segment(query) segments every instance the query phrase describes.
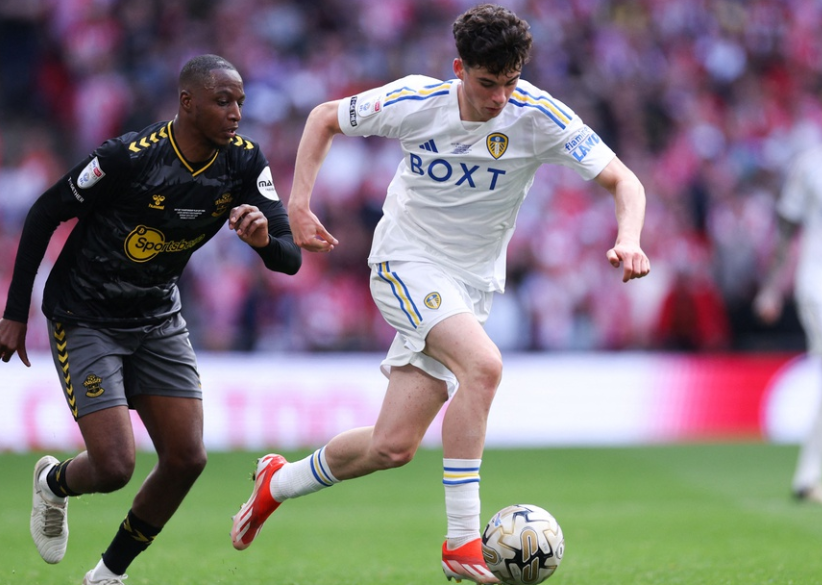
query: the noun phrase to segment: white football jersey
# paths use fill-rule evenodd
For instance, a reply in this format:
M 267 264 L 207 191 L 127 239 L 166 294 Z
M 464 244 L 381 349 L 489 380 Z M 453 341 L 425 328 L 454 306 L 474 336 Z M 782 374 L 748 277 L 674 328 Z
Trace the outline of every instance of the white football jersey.
M 777 212 L 786 219 L 802 226 L 802 231 L 795 280 L 795 290 L 798 297 L 813 300 L 818 303 L 822 303 L 822 147 L 817 147 L 805 153 L 798 159 L 789 173 L 777 204 Z
M 596 177 L 615 155 L 611 149 L 564 104 L 526 81 L 520 80 L 508 104 L 498 116 L 486 122 L 462 122 L 457 98 L 460 80 L 442 81 L 424 76 L 410 76 L 340 101 L 338 119 L 344 134 L 352 136 L 379 136 L 399 139 L 404 156 L 388 189 L 382 217 L 375 231 L 369 263 L 397 260 L 427 260 L 437 263 L 468 284 L 485 291 L 504 291 L 506 249 L 514 230 L 517 214 L 540 166 L 547 163 L 572 167 L 585 181 Z

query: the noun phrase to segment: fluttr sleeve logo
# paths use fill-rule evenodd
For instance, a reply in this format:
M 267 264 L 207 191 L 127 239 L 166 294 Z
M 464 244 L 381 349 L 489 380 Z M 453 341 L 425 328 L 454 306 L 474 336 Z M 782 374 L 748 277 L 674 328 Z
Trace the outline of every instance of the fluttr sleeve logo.
M 204 240 L 206 235 L 202 234 L 191 240 L 183 240 L 167 242 L 163 233 L 151 227 L 139 225 L 126 238 L 124 244 L 124 250 L 129 259 L 135 262 L 141 263 L 149 261 L 162 252 L 177 252 L 189 250 Z

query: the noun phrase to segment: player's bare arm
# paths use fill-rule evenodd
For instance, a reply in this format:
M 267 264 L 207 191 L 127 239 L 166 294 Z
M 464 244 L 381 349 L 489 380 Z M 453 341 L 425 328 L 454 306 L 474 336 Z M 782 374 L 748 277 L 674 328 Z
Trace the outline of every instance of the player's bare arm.
M 255 206 L 243 204 L 232 209 L 229 218 L 229 228 L 235 231 L 240 239 L 250 245 L 259 248 L 267 246 L 269 242 L 268 225 L 268 221 L 264 214 Z
M 325 228 L 314 213 L 310 209 L 310 197 L 320 168 L 331 146 L 334 136 L 342 132 L 337 119 L 338 101 L 330 101 L 315 107 L 308 117 L 297 152 L 294 179 L 288 205 L 288 210 L 294 242 L 303 249 L 315 252 L 330 252 L 338 242 Z
M 650 261 L 640 246 L 640 236 L 644 221 L 645 207 L 645 189 L 634 173 L 617 158 L 615 157 L 600 173 L 594 180 L 613 195 L 615 202 L 618 231 L 615 246 L 606 252 L 607 260 L 615 267 L 623 266 L 623 282 L 646 276 L 650 271 Z
M 25 342 L 27 331 L 27 324 L 9 319 L 0 319 L 0 358 L 4 362 L 9 362 L 16 351 L 22 361 L 27 367 L 31 367 L 27 354 Z

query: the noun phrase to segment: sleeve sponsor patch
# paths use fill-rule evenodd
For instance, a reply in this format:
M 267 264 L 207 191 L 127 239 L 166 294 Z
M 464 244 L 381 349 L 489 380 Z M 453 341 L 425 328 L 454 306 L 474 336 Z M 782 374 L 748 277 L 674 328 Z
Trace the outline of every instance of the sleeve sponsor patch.
M 565 151 L 572 156 L 579 162 L 582 162 L 591 150 L 601 143 L 600 137 L 592 130 L 587 126 L 583 126 L 569 141 L 565 143 Z
M 280 200 L 273 183 L 270 167 L 266 166 L 257 178 L 257 188 L 260 194 L 269 199 L 274 201 L 278 201 Z
M 97 157 L 95 157 L 80 173 L 77 179 L 77 186 L 81 189 L 87 189 L 91 187 L 104 177 L 105 173 L 101 167 Z
M 349 122 L 352 127 L 357 127 L 357 118 L 356 114 L 357 110 L 357 95 L 350 97 L 349 108 Z

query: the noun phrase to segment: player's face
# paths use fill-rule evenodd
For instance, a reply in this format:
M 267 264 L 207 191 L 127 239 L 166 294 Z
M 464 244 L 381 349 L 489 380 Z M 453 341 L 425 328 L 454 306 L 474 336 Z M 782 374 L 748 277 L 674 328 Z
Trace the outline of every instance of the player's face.
M 218 69 L 213 71 L 212 83 L 191 93 L 191 102 L 194 126 L 199 130 L 203 139 L 216 146 L 224 146 L 234 139 L 242 116 L 241 112 L 245 98 L 242 79 L 237 71 L 225 69 Z
M 491 75 L 486 69 L 478 67 L 470 68 L 464 66 L 461 59 L 457 58 L 454 62 L 454 72 L 462 82 L 459 95 L 460 115 L 463 120 L 485 122 L 499 115 L 503 110 L 516 87 L 516 84 L 520 77 L 520 71 L 511 72 L 498 75 Z

